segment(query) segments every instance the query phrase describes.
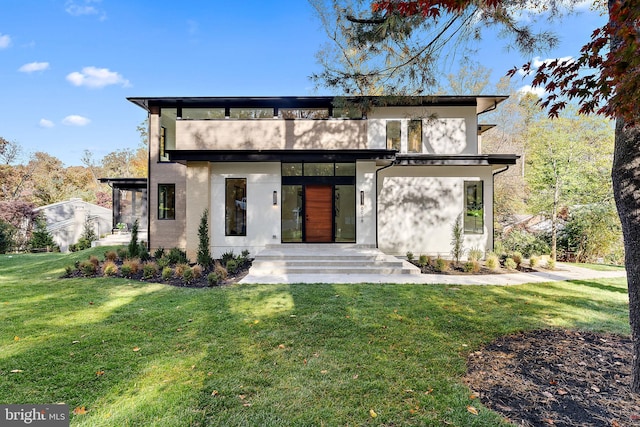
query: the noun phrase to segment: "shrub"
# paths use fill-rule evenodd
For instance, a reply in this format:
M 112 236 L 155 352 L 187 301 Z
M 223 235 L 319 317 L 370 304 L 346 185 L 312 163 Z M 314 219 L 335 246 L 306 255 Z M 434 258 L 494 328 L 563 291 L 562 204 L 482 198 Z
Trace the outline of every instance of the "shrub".
M 556 261 L 554 259 L 550 258 L 547 261 L 547 268 L 551 270 L 555 270 L 556 266 Z
M 89 217 L 87 215 L 84 225 L 83 232 L 80 237 L 78 242 L 75 245 L 75 250 L 79 251 L 90 248 L 93 241 L 97 240 L 97 236 L 94 230 Z
M 128 258 L 128 253 L 126 248 L 120 247 L 122 248 L 117 248 L 117 250 L 116 250 L 118 258 L 123 260 L 127 258 Z
M 53 251 L 56 246 L 52 236 L 47 229 L 45 220 L 41 214 L 35 218 L 35 226 L 28 244 L 31 250 L 42 249 L 49 250 Z
M 426 255 L 420 255 L 417 263 L 419 267 L 423 268 L 429 264 L 430 264 L 430 257 L 429 257 Z
M 406 254 L 406 258 L 408 262 L 413 262 L 414 258 L 414 254 L 412 252 L 408 251 Z
M 121 267 L 121 272 L 124 277 L 130 277 L 132 274 L 132 270 L 131 265 L 127 262 L 125 262 Z
M 97 257 L 93 255 L 91 255 L 90 257 L 89 255 L 88 261 L 95 265 L 97 270 L 97 268 L 100 263 L 99 259 Z
M 65 272 L 63 276 L 64 277 L 71 277 L 75 269 L 75 267 L 71 265 L 67 265 L 66 267 L 65 265 Z
M 480 248 L 474 247 L 475 248 L 471 248 L 468 252 L 468 261 L 479 261 L 481 260 L 483 256 L 483 252 Z
M 531 255 L 530 259 L 529 260 L 529 264 L 530 268 L 535 268 L 539 263 L 539 257 L 535 255 Z
M 10 223 L 0 220 L 0 254 L 9 252 L 14 245 L 13 238 L 15 229 Z
M 450 265 L 448 261 L 439 257 L 435 260 L 434 267 L 437 272 L 445 272 L 449 270 Z
M 143 277 L 147 279 L 152 278 L 158 271 L 158 267 L 156 263 L 154 262 L 145 262 L 143 265 Z
M 137 259 L 130 259 L 125 261 L 122 266 L 121 269 L 122 274 L 126 276 L 127 277 L 137 274 L 140 270 L 141 265 L 140 264 L 140 260 L 136 258 Z M 127 273 L 124 272 L 126 271 Z
M 110 260 L 108 260 L 103 264 L 102 269 L 103 275 L 109 277 L 117 275 L 118 271 L 118 268 L 114 261 Z
M 465 272 L 470 273 L 478 273 L 480 270 L 480 264 L 478 261 L 474 260 L 475 261 L 468 261 L 464 264 L 463 268 Z
M 207 282 L 209 286 L 217 286 L 220 280 L 220 278 L 216 272 L 212 272 L 207 275 Z
M 165 251 L 163 247 L 159 247 L 154 251 L 153 256 L 156 260 L 158 260 L 164 257 L 165 253 Z
M 233 251 L 227 251 L 229 252 L 224 252 L 221 256 L 221 260 L 224 265 L 230 260 L 235 259 L 235 255 Z
M 188 263 L 188 259 L 186 255 L 186 252 L 178 248 L 174 247 L 173 249 L 172 247 L 167 255 L 170 264 L 186 264 Z
M 206 268 L 213 266 L 213 260 L 210 253 L 209 240 L 208 209 L 205 209 L 202 214 L 198 231 L 199 242 L 197 254 L 197 263 L 201 265 Z
M 228 272 L 226 268 L 218 261 L 216 261 L 214 267 L 214 272 L 218 275 L 219 279 L 219 280 L 223 280 L 227 278 L 228 274 Z
M 189 267 L 187 267 L 183 272 L 182 277 L 185 283 L 188 283 L 192 281 L 194 277 L 193 273 L 193 269 Z
M 456 264 L 459 264 L 460 259 L 462 256 L 464 251 L 463 244 L 464 237 L 463 234 L 462 219 L 462 215 L 460 214 L 452 225 L 451 232 L 451 254 Z
M 250 251 L 245 249 L 246 250 L 242 250 L 241 255 L 241 257 L 246 258 L 248 259 L 250 254 Z
M 494 271 L 498 269 L 500 265 L 499 258 L 495 253 L 491 253 L 487 255 L 485 262 L 485 266 L 490 269 Z
M 79 268 L 83 275 L 89 277 L 87 276 L 92 276 L 96 274 L 97 270 L 97 266 L 89 260 L 85 260 L 80 263 Z
M 139 257 L 140 253 L 140 247 L 138 243 L 138 232 L 139 226 L 137 218 L 133 225 L 131 233 L 131 237 L 130 241 L 128 245 L 128 253 L 129 257 L 134 258 Z
M 156 258 L 156 262 L 158 266 L 160 269 L 164 269 L 165 267 L 169 266 L 169 260 L 167 257 L 164 257 L 160 258 Z
M 522 263 L 523 259 L 523 255 L 520 252 L 516 251 L 517 252 L 513 252 L 510 257 L 515 262 L 517 267 L 520 267 Z
M 532 234 L 525 231 L 516 229 L 508 233 L 502 240 L 501 245 L 496 244 L 495 248 L 502 247 L 507 252 L 519 252 L 528 258 L 531 254 L 544 254 L 549 253 L 550 249 L 548 244 L 542 236 Z
M 504 267 L 509 270 L 515 270 L 517 267 L 517 265 L 513 258 L 509 257 L 505 259 L 504 266 Z
M 166 281 L 167 280 L 171 279 L 172 276 L 173 278 L 174 273 L 173 269 L 167 266 L 162 269 L 162 274 L 161 272 L 162 279 Z
M 142 261 L 148 261 L 152 258 L 149 252 L 145 243 L 141 242 L 139 245 L 138 256 Z
M 118 259 L 118 255 L 116 251 L 111 250 L 105 252 L 104 257 L 106 261 L 115 261 Z
M 193 273 L 193 278 L 197 280 L 198 279 L 200 279 L 203 275 L 203 267 L 199 265 L 194 265 L 196 266 L 192 267 Z
M 238 269 L 238 263 L 235 259 L 231 259 L 226 262 L 226 270 L 231 274 L 235 274 Z
M 189 268 L 187 264 L 185 263 L 180 263 L 175 266 L 175 276 L 181 278 L 183 277 L 183 275 L 187 268 Z

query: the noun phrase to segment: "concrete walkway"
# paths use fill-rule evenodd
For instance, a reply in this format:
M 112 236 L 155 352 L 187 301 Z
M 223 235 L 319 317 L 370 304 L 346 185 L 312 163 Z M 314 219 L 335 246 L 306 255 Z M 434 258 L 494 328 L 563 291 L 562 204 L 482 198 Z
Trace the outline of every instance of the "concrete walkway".
M 281 284 L 304 283 L 398 283 L 431 284 L 474 285 L 514 285 L 528 283 L 540 283 L 553 281 L 576 280 L 584 280 L 606 278 L 626 277 L 625 271 L 597 271 L 568 264 L 558 263 L 556 270 L 531 273 L 516 273 L 485 275 L 455 275 L 433 274 L 407 275 L 348 274 L 299 274 L 277 275 L 248 275 L 239 282 L 243 284 Z

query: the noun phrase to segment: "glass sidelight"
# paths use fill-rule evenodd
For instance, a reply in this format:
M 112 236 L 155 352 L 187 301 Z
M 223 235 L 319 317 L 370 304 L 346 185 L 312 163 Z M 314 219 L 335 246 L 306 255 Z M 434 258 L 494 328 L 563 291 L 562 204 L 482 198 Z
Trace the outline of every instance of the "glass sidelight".
M 302 242 L 303 218 L 303 185 L 282 185 L 282 242 Z

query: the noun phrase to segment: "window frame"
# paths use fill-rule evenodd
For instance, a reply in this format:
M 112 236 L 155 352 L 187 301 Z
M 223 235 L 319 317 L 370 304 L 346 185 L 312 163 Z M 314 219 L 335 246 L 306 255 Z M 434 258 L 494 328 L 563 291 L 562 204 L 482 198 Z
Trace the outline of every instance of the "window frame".
M 422 153 L 423 137 L 423 124 L 422 119 L 411 119 L 408 124 L 407 134 L 407 153 Z M 420 131 L 415 134 L 419 136 L 418 140 L 417 151 L 411 151 L 412 146 L 411 142 L 412 142 L 413 129 Z
M 463 230 L 464 234 L 480 235 L 484 233 L 485 218 L 484 185 L 484 180 L 470 180 L 468 181 L 464 181 L 463 188 L 464 207 L 463 224 Z M 469 188 L 472 186 L 477 187 L 473 197 L 475 199 L 473 202 L 473 206 L 470 206 L 470 201 Z M 470 222 L 473 221 L 473 227 L 468 226 L 468 222 Z
M 175 183 L 159 183 L 158 186 L 157 214 L 158 220 L 176 220 L 176 198 Z M 167 192 L 167 198 L 162 198 L 163 191 L 163 187 L 167 187 L 167 190 L 173 190 Z M 170 206 L 164 208 L 160 207 L 162 206 L 161 202 L 163 199 L 165 200 L 165 204 Z M 172 215 L 168 215 L 171 211 Z M 168 197 L 170 194 L 172 197 Z
M 402 144 L 402 120 L 387 120 L 385 128 L 386 148 L 388 150 L 395 150 L 400 153 Z M 396 125 L 396 123 L 398 127 L 397 148 L 394 148 L 394 138 L 391 138 L 389 134 L 389 129 L 391 125 Z
M 225 179 L 225 237 L 247 237 L 247 217 L 248 219 L 247 210 L 248 206 L 247 199 L 247 177 L 229 177 Z M 240 180 L 244 182 L 244 186 L 243 191 L 244 195 L 239 199 L 234 196 L 232 209 L 234 209 L 237 215 L 238 207 L 242 213 L 243 211 L 242 225 L 241 232 L 231 233 L 231 227 L 229 227 L 230 222 L 228 216 L 230 211 L 227 202 L 229 199 L 228 188 L 229 190 L 229 181 L 238 181 Z M 244 209 L 236 202 L 244 203 Z M 237 218 L 235 220 L 237 224 Z

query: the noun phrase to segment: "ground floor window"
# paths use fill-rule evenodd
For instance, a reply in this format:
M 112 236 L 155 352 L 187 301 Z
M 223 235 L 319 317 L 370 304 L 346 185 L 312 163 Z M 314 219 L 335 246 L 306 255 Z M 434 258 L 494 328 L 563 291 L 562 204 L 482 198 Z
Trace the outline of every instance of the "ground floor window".
M 467 234 L 482 234 L 484 231 L 484 214 L 483 191 L 483 181 L 464 181 L 464 199 L 465 203 L 464 212 L 464 232 Z
M 246 178 L 227 178 L 225 181 L 225 236 L 246 236 L 247 205 L 246 188 Z
M 175 184 L 158 184 L 158 219 L 175 220 Z

